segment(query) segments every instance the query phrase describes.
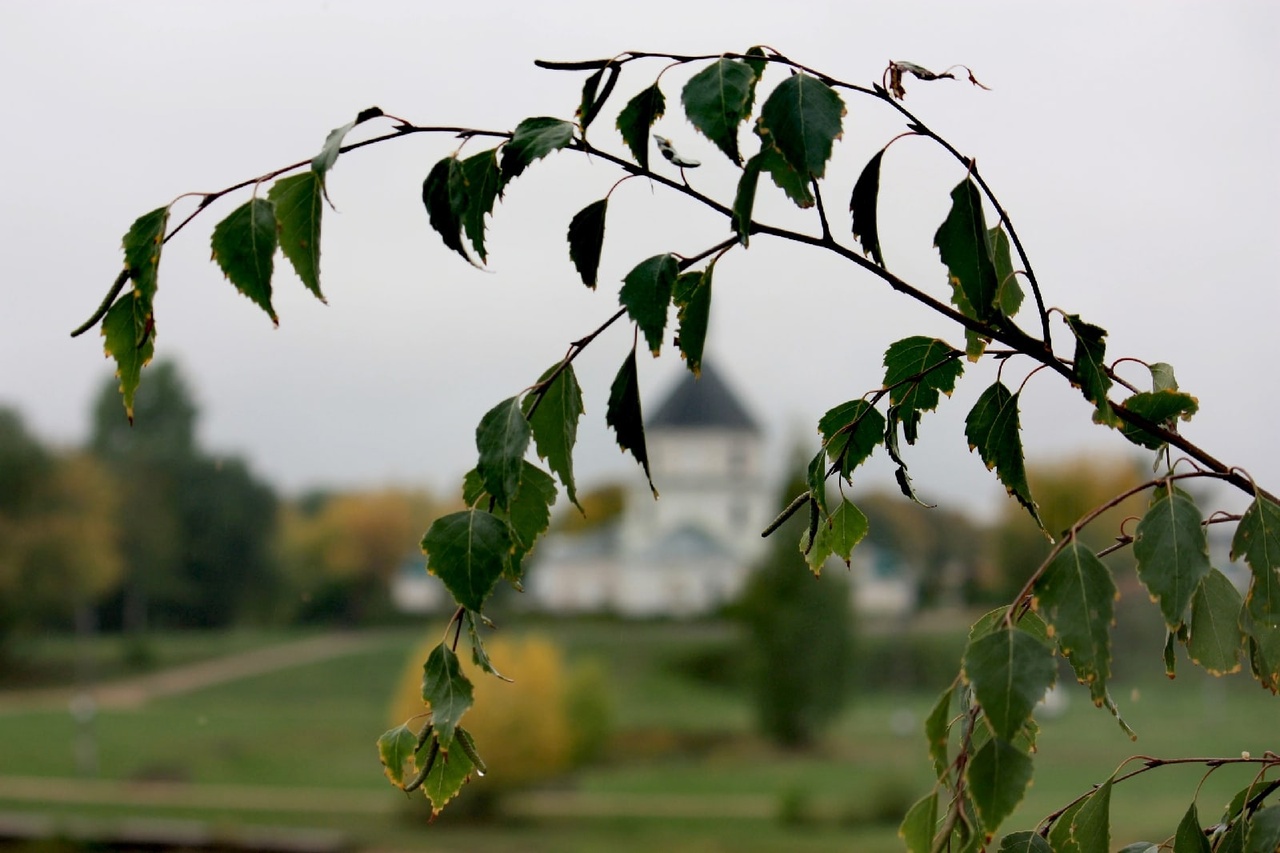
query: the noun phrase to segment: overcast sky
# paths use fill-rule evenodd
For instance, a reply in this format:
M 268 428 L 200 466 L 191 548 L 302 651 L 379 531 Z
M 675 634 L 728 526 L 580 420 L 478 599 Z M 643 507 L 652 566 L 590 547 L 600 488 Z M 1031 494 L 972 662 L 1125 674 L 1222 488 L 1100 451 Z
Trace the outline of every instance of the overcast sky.
M 1280 105 L 1275 67 L 1280 7 L 1273 3 L 1060 3 L 651 2 L 633 6 L 579 2 L 14 2 L 0 5 L 0 109 L 7 118 L 0 166 L 3 323 L 0 404 L 17 406 L 40 433 L 66 445 L 86 437 L 91 396 L 109 372 L 96 331 L 73 341 L 67 334 L 93 311 L 121 265 L 120 240 L 134 218 L 190 190 L 213 190 L 315 154 L 328 132 L 371 104 L 415 122 L 509 129 L 527 115 L 572 117 L 583 75 L 535 70 L 532 59 L 605 57 L 627 49 L 717 53 L 762 43 L 848 82 L 878 82 L 888 59 L 971 67 L 990 92 L 960 82 L 910 83 L 906 105 L 978 162 L 1018 226 L 1050 303 L 1111 330 L 1109 355 L 1173 362 L 1183 388 L 1199 397 L 1203 411 L 1185 434 L 1280 489 L 1274 432 L 1280 413 L 1273 374 L 1280 260 Z M 248 457 L 256 471 L 286 490 L 399 482 L 449 490 L 474 462 L 473 427 L 489 406 L 519 391 L 615 309 L 617 282 L 636 261 L 663 250 L 693 255 L 724 236 L 725 225 L 646 183 L 632 180 L 612 196 L 599 291 L 589 293 L 576 278 L 563 241 L 569 217 L 606 192 L 618 175 L 608 165 L 561 152 L 514 182 L 490 224 L 490 272 L 476 272 L 446 250 L 428 226 L 419 198 L 422 177 L 457 141 L 420 135 L 342 156 L 330 177 L 321 269 L 328 307 L 311 298 L 277 258 L 277 329 L 208 262 L 210 228 L 245 198 L 220 201 L 167 246 L 159 274 L 157 357 L 176 358 L 197 392 L 206 447 Z M 879 385 L 883 349 L 908 334 L 964 337 L 852 267 L 760 237 L 718 265 L 709 353 L 767 427 L 777 456 L 811 432 L 820 412 Z M 962 169 L 923 140 L 904 140 L 885 158 L 881 228 L 890 269 L 943 297 L 946 277 L 931 243 Z M 909 460 L 920 492 L 951 504 L 986 508 L 1001 490 L 964 445 L 962 416 L 993 375 L 982 366 L 924 427 Z M 1051 375 L 1039 374 L 1022 397 L 1029 458 L 1062 452 L 1125 453 L 1123 439 L 1089 425 L 1089 407 Z M 609 384 L 631 343 L 630 331 L 616 327 L 576 362 L 589 406 L 581 433 L 580 480 L 640 475 L 622 460 L 602 422 Z M 861 166 L 902 124 L 872 100 L 849 97 L 845 139 L 837 145 L 828 194 L 835 230 L 849 240 L 844 201 Z M 656 129 L 705 165 L 689 180 L 731 201 L 735 170 L 681 118 L 677 99 L 684 71 L 663 77 L 669 112 Z M 612 116 L 662 65 L 631 63 L 592 141 L 617 149 Z M 650 410 L 681 368 L 676 352 L 640 365 Z M 760 202 L 763 219 L 815 227 L 778 204 L 771 186 Z M 1020 383 L 1030 366 L 1013 362 L 1004 377 Z M 867 476 L 888 482 L 891 469 L 881 461 Z

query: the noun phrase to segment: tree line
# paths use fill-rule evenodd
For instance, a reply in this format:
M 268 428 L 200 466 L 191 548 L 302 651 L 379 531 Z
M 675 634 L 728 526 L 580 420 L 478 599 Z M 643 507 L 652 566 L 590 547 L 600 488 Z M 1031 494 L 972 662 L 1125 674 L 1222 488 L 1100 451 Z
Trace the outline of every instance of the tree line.
M 389 579 L 413 556 L 425 521 L 446 502 L 423 491 L 388 489 L 338 493 L 315 491 L 285 500 L 240 457 L 212 453 L 196 438 L 200 414 L 191 389 L 174 362 L 161 362 L 151 371 L 152 381 L 139 389 L 133 425 L 121 415 L 114 381 L 105 379 L 92 403 L 90 436 L 84 447 L 56 448 L 33 433 L 16 409 L 0 407 L 0 639 L 34 631 L 72 631 L 79 625 L 139 634 L 165 628 L 215 628 L 248 623 L 327 623 L 358 625 L 383 620 L 390 614 Z M 923 605 L 995 602 L 1008 593 L 1020 560 L 1047 547 L 1037 529 L 1011 510 L 987 527 L 956 511 L 915 512 L 899 497 L 880 493 L 863 501 L 874 541 L 919 569 Z M 1073 518 L 1074 504 L 1138 479 L 1133 467 L 1113 460 L 1091 465 L 1031 466 L 1046 519 Z M 584 491 L 581 502 L 590 512 L 561 512 L 554 527 L 571 533 L 620 513 L 619 490 L 608 484 Z
M 160 362 L 151 373 L 154 381 L 137 395 L 140 417 L 132 424 L 120 414 L 115 381 L 106 378 L 92 403 L 90 436 L 83 447 L 57 448 L 34 433 L 16 409 L 0 406 L 0 651 L 8 640 L 35 632 L 101 630 L 143 635 L 156 629 L 225 627 L 240 624 L 327 622 L 353 625 L 383 618 L 390 612 L 388 580 L 411 553 L 436 502 L 424 492 L 390 489 L 344 492 L 317 491 L 286 500 L 241 457 L 210 452 L 197 439 L 199 412 L 191 389 L 174 362 Z

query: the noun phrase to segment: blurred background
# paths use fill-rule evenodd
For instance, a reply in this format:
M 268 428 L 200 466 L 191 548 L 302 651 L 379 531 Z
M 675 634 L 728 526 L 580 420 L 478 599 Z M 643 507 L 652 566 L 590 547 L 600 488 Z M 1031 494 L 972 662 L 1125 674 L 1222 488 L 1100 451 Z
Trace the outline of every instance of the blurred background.
M 1049 547 L 1023 511 L 1011 503 L 988 522 L 877 490 L 853 493 L 871 528 L 849 566 L 833 559 L 815 579 L 797 546 L 805 522 L 794 518 L 766 541 L 754 533 L 804 485 L 798 463 L 787 482 L 762 477 L 764 439 L 751 407 L 718 368 L 664 390 L 649 419 L 650 448 L 664 498 L 655 505 L 643 477 L 625 476 L 582 491 L 585 514 L 562 508 L 530 561 L 523 595 L 503 586 L 493 601 L 489 652 L 510 684 L 470 669 L 477 703 L 464 719 L 490 765 L 430 827 L 428 803 L 388 787 L 373 747 L 377 734 L 421 713 L 421 663 L 443 634 L 451 608 L 415 544 L 434 514 L 460 506 L 457 497 L 396 488 L 279 493 L 241 458 L 211 454 L 194 436 L 201 415 L 179 366 L 160 361 L 139 393 L 136 426 L 119 420 L 114 379 L 102 380 L 86 447 L 52 447 L 9 408 L 0 417 L 0 836 L 14 849 L 139 848 L 582 850 L 893 850 L 901 815 L 931 784 L 921 724 L 937 694 L 955 678 L 968 626 L 980 613 L 1010 599 Z M 1163 675 L 1163 624 L 1122 551 L 1110 558 L 1122 588 L 1113 692 L 1141 740 L 1133 745 L 1067 673 L 1041 710 L 1040 772 L 1021 814 L 1030 821 L 1064 804 L 1131 754 L 1212 755 L 1267 749 L 1275 701 L 1245 678 L 1208 678 L 1183 659 L 1176 686 Z M 1142 478 L 1144 461 L 1097 456 L 1030 465 L 1031 484 L 1052 530 Z M 1150 784 L 1117 790 L 1115 838 L 1162 837 L 1176 825 L 1195 787 L 1195 773 L 1170 770 Z M 1101 549 L 1141 502 L 1116 507 L 1094 527 L 1092 544 Z M 1206 814 L 1243 782 L 1224 770 L 1199 795 Z M 681 480 L 679 462 L 695 450 L 700 476 Z M 692 499 L 697 509 L 664 515 L 655 508 Z M 1223 542 L 1214 542 L 1215 564 L 1232 573 Z
M 696 252 L 724 237 L 724 226 L 633 180 L 614 194 L 597 292 L 580 287 L 562 241 L 569 218 L 617 180 L 603 165 L 555 155 L 512 184 L 489 229 L 490 273 L 473 271 L 442 246 L 421 212 L 420 179 L 456 142 L 418 137 L 342 156 L 329 176 L 322 277 L 329 306 L 317 302 L 277 263 L 275 328 L 208 263 L 208 229 L 243 199 L 221 201 L 164 250 L 157 303 L 157 361 L 146 369 L 130 428 L 94 332 L 70 341 L 120 269 L 120 237 L 136 217 L 189 190 L 213 190 L 315 154 L 328 132 L 372 104 L 413 121 L 509 128 L 528 114 L 572 117 L 583 76 L 534 70 L 533 58 L 581 59 L 632 49 L 719 53 L 761 43 L 852 83 L 878 82 L 889 59 L 971 67 L 990 92 L 959 82 L 909 83 L 906 105 L 978 161 L 1020 229 L 1051 303 L 1110 329 L 1109 353 L 1170 362 L 1203 411 L 1183 433 L 1267 483 L 1280 479 L 1268 424 L 1280 419 L 1280 399 L 1260 387 L 1277 311 L 1280 102 L 1271 69 L 1280 8 L 1268 3 L 879 4 L 654 2 L 630 12 L 589 3 L 17 2 L 0 6 L 0 106 L 11 120 L 0 146 L 0 318 L 0 816 L 0 844 L 16 849 L 511 850 L 896 850 L 900 816 L 931 784 L 921 720 L 955 675 L 969 623 L 1016 592 L 1047 546 L 963 440 L 963 415 L 992 376 L 970 376 L 924 425 L 907 461 L 929 511 L 898 498 L 890 462 L 876 455 L 851 493 L 871 523 L 851 565 L 829 564 L 814 581 L 787 527 L 763 541 L 757 531 L 786 502 L 822 411 L 880 385 L 882 351 L 901 336 L 959 334 L 840 265 L 759 240 L 719 263 L 707 362 L 720 390 L 690 409 L 677 353 L 639 364 L 660 503 L 602 424 L 607 391 L 632 335 L 606 334 L 576 363 L 586 399 L 577 470 L 585 516 L 559 505 L 521 596 L 505 589 L 494 601 L 493 661 L 515 684 L 473 676 L 482 699 L 467 720 L 492 768 L 429 827 L 424 802 L 391 789 L 377 765 L 375 737 L 412 716 L 422 660 L 449 616 L 417 546 L 433 516 L 459 506 L 461 475 L 474 465 L 473 426 L 494 403 L 520 391 L 616 308 L 616 284 L 637 260 L 660 251 Z M 1122 591 L 1113 693 L 1141 739 L 1134 745 L 1067 677 L 1044 710 L 1036 782 L 1011 828 L 1061 807 L 1132 754 L 1230 754 L 1274 748 L 1275 702 L 1244 677 L 1206 678 L 1183 660 L 1171 684 L 1161 663 L 1164 629 L 1123 552 L 1112 557 Z M 1054 530 L 1148 472 L 1151 460 L 1090 423 L 1090 405 L 1040 376 L 1023 393 L 1023 426 L 1033 491 Z M 953 160 L 906 139 L 885 156 L 880 222 L 888 267 L 945 299 L 948 287 L 931 240 L 962 170 Z M 1199 775 L 1167 769 L 1115 791 L 1116 840 L 1164 839 L 1185 810 Z M 866 160 L 902 129 L 900 117 L 854 100 L 830 170 L 832 187 L 850 187 Z M 655 129 L 705 166 L 689 180 L 731 198 L 735 175 L 676 108 L 686 68 L 663 75 L 670 112 Z M 1211 815 L 1243 781 L 1220 770 L 1200 793 L 1201 815 Z M 770 187 L 756 206 L 762 219 L 809 227 Z M 659 74 L 659 62 L 624 72 L 613 110 Z M 1095 527 L 1101 548 L 1137 508 L 1123 506 Z M 1236 495 L 1204 492 L 1201 509 L 1240 509 Z M 605 118 L 591 129 L 593 144 L 623 150 Z M 844 204 L 830 202 L 834 230 L 849 235 Z M 1231 573 L 1224 542 L 1214 542 L 1214 566 Z M 696 463 L 704 491 L 680 479 Z

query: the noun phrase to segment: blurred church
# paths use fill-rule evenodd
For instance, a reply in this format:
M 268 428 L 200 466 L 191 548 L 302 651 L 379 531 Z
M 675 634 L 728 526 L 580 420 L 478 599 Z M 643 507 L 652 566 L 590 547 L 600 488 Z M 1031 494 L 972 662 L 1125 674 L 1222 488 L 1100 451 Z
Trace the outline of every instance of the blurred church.
M 711 364 L 703 363 L 699 378 L 686 372 L 645 422 L 646 441 L 653 481 L 661 495 L 656 501 L 640 471 L 628 471 L 624 509 L 618 518 L 575 534 L 551 532 L 538 543 L 526 564 L 524 599 L 529 608 L 564 614 L 609 613 L 632 618 L 661 617 L 687 618 L 712 614 L 737 597 L 768 543 L 760 534 L 777 512 L 780 465 L 767 460 L 764 430 L 726 380 Z M 916 608 L 916 583 L 912 572 L 892 555 L 865 541 L 855 549 L 851 570 L 835 559 L 826 571 L 853 571 L 853 608 L 879 616 L 903 616 Z M 414 569 L 398 575 L 392 592 L 401 609 L 423 612 L 449 603 L 437 579 L 425 575 L 418 557 Z

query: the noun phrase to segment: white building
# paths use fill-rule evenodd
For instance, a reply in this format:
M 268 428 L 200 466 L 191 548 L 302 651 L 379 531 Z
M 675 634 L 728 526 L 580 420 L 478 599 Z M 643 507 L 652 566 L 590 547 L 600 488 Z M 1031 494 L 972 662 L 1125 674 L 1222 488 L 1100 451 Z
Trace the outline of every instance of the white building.
M 643 476 L 630 477 L 625 509 L 620 524 L 577 536 L 551 536 L 536 549 L 525 586 L 534 606 L 557 612 L 613 612 L 628 616 L 689 616 L 706 613 L 734 598 L 744 585 L 749 569 L 765 547 L 760 532 L 769 521 L 775 497 L 763 469 L 764 442 L 759 426 L 716 371 L 704 363 L 699 379 L 688 373 L 646 423 L 646 442 L 652 476 L 661 496 L 655 500 Z
M 661 496 L 655 500 L 641 471 L 628 471 L 625 507 L 620 519 L 577 535 L 551 534 L 538 543 L 526 564 L 524 600 L 529 607 L 557 613 L 611 613 L 631 617 L 691 617 L 710 613 L 736 598 L 768 544 L 760 535 L 777 510 L 777 484 L 770 475 L 782 466 L 766 464 L 763 431 L 726 382 L 712 367 L 704 363 L 699 379 L 687 373 L 646 421 L 646 442 L 652 476 Z M 825 571 L 852 571 L 852 606 L 868 615 L 899 616 L 910 612 L 916 605 L 915 582 L 896 556 L 864 542 L 855 551 L 851 570 L 835 559 Z M 421 612 L 450 604 L 438 580 L 417 569 L 396 576 L 392 595 L 401 609 Z

